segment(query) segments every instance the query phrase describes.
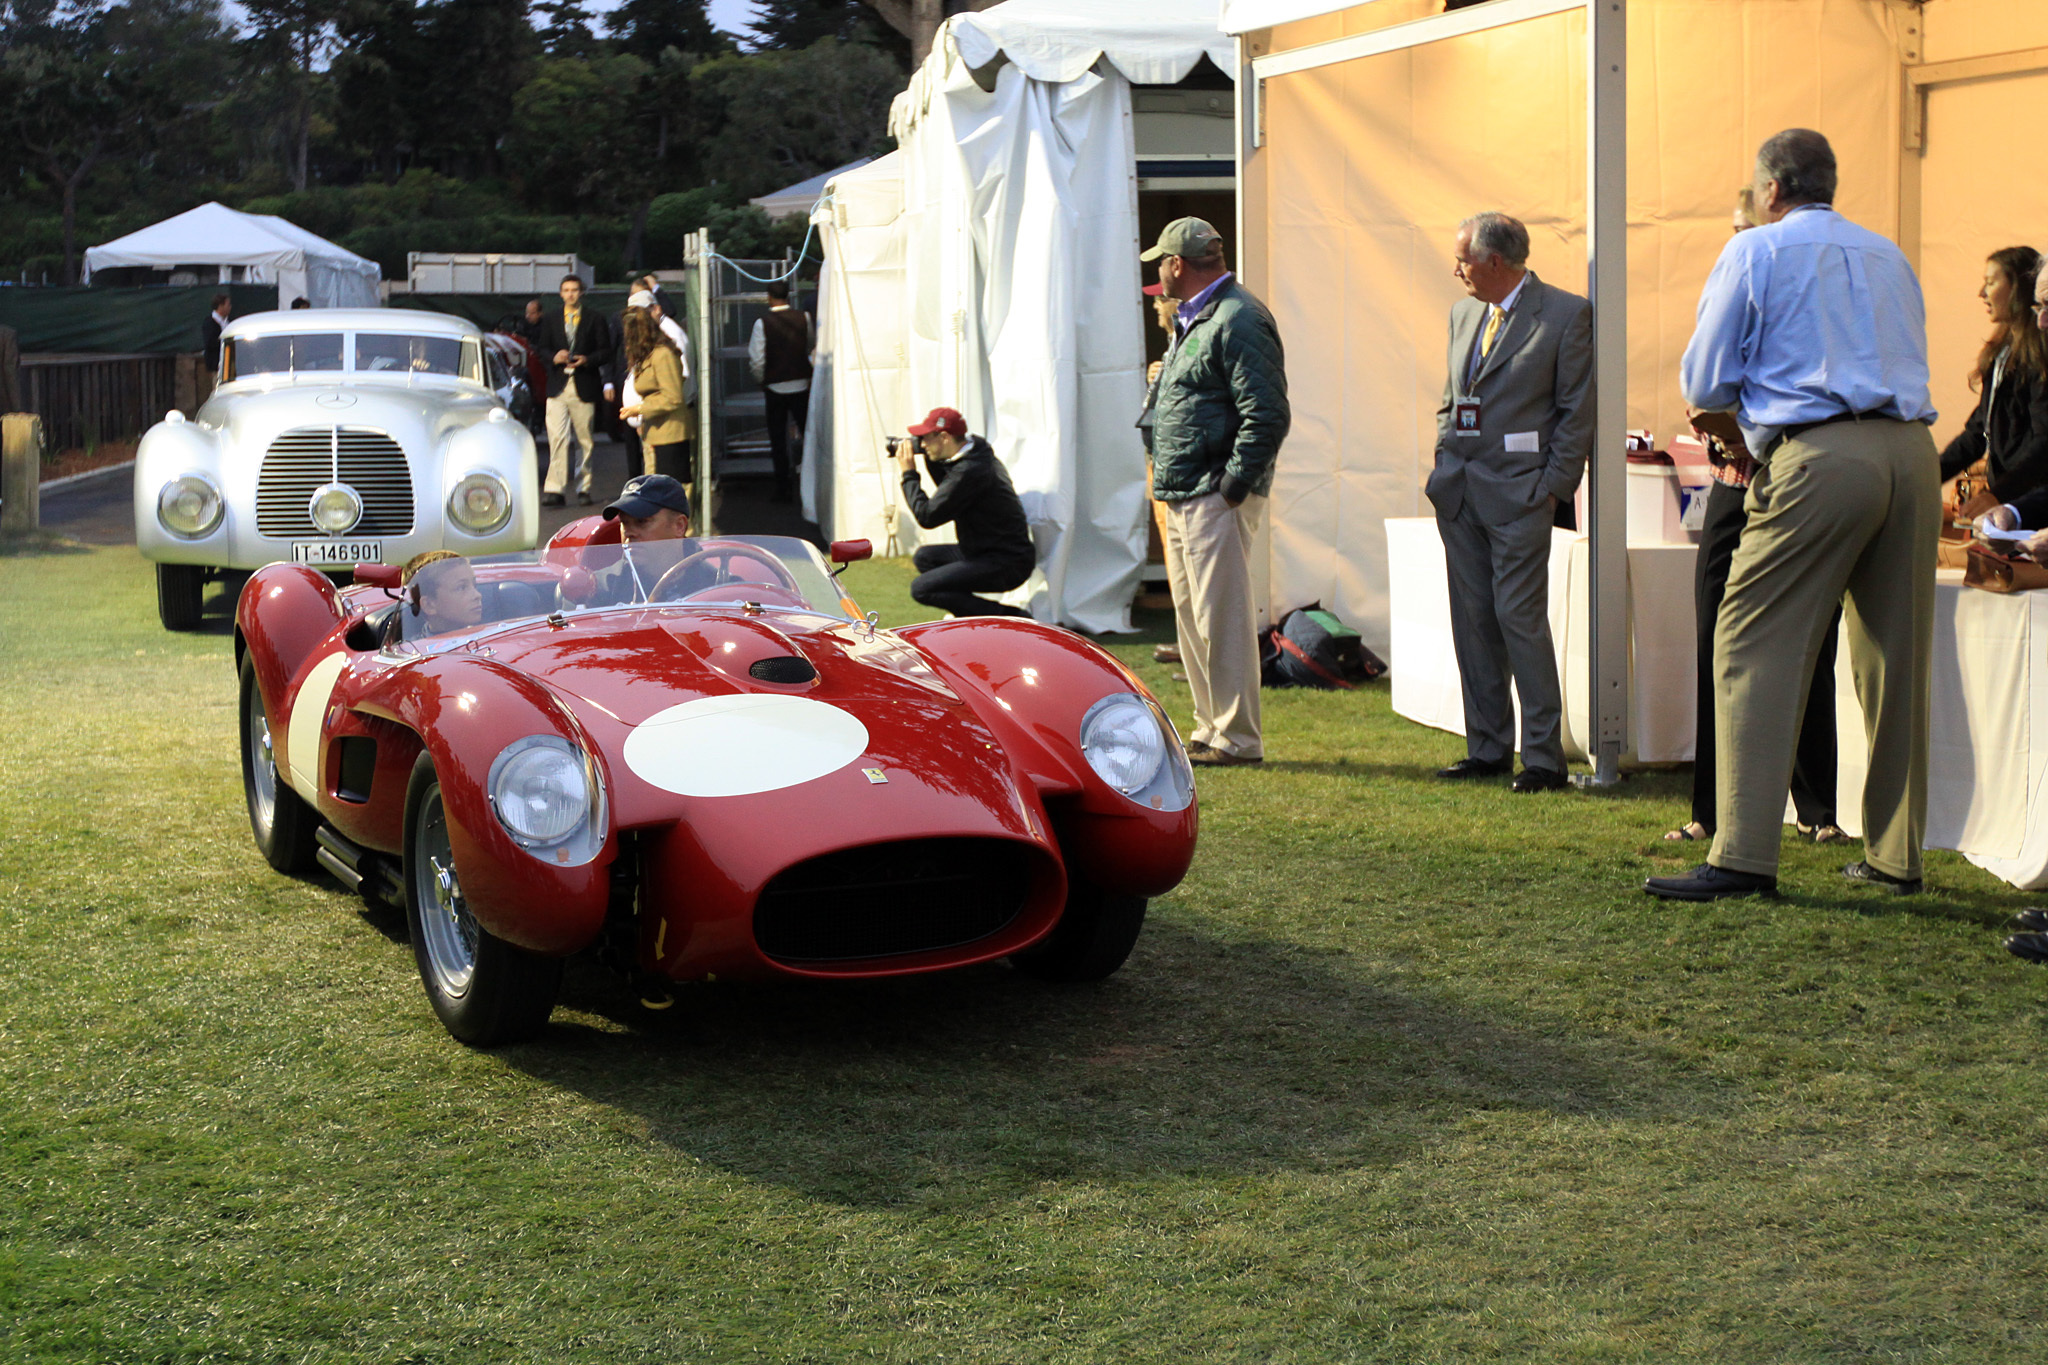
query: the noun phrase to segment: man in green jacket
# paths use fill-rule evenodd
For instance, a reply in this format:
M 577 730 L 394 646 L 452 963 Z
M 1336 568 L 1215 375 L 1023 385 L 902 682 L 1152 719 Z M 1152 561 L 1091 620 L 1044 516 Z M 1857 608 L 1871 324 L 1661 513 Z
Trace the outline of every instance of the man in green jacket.
M 1192 694 L 1194 721 L 1188 753 L 1196 764 L 1224 766 L 1262 762 L 1259 659 L 1250 568 L 1252 548 L 1264 515 L 1278 449 L 1290 426 L 1282 344 L 1272 315 L 1228 270 L 1219 233 L 1209 223 L 1189 216 L 1170 223 L 1142 260 L 1157 260 L 1164 297 L 1178 301 L 1176 332 L 1158 378 L 1152 415 L 1153 496 L 1166 506 L 1165 552 L 1183 660 Z

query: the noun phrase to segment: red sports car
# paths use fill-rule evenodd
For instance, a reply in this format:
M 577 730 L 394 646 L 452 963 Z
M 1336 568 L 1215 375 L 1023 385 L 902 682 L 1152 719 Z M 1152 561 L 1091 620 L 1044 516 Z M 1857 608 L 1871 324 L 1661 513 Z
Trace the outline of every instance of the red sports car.
M 937 971 L 1000 958 L 1048 980 L 1098 980 L 1122 966 L 1141 929 L 1147 901 L 1181 881 L 1196 847 L 1197 811 L 1188 759 L 1158 702 L 1111 655 L 1073 634 L 1020 619 L 963 617 L 884 631 L 842 592 L 831 563 L 803 540 L 755 536 L 618 545 L 616 524 L 587 517 L 532 554 L 428 563 L 404 586 L 392 566 L 365 566 L 345 589 L 305 565 L 272 564 L 249 579 L 236 614 L 243 771 L 255 842 L 277 870 L 323 866 L 369 898 L 402 903 L 427 996 L 450 1033 L 476 1046 L 528 1037 L 546 1025 L 567 955 L 599 948 L 654 996 L 676 981 L 869 977 Z M 866 557 L 866 542 L 840 542 L 833 564 Z

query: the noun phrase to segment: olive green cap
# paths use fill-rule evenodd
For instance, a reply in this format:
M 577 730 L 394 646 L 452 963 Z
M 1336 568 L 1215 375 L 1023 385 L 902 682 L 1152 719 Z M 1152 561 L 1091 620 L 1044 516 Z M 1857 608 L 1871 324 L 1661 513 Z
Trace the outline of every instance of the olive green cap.
M 1200 258 L 1211 254 L 1222 242 L 1221 236 L 1213 226 L 1204 220 L 1193 217 L 1183 217 L 1170 223 L 1163 229 L 1155 246 L 1141 253 L 1141 261 L 1151 262 L 1167 254 L 1189 258 Z

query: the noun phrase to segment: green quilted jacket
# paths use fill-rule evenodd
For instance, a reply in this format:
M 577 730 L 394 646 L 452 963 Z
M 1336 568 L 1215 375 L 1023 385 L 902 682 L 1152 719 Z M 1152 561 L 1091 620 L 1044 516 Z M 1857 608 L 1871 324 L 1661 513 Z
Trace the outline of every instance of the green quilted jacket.
M 1152 415 L 1153 495 L 1164 502 L 1187 501 L 1216 492 L 1268 494 L 1278 450 L 1291 425 L 1282 344 L 1272 314 L 1233 277 L 1213 294 L 1165 360 L 1157 384 Z

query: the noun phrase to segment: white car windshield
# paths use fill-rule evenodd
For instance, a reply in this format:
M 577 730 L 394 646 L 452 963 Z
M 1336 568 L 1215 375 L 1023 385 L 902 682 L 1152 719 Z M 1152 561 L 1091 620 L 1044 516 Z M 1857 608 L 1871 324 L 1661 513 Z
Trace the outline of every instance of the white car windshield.
M 476 338 L 395 333 L 320 332 L 267 334 L 235 338 L 225 342 L 221 368 L 223 381 L 259 375 L 341 372 L 455 376 L 479 383 L 486 382 L 481 347 Z
M 275 373 L 339 371 L 343 369 L 343 333 L 292 333 L 236 338 L 227 343 L 227 353 L 223 359 L 223 371 L 230 377 Z

